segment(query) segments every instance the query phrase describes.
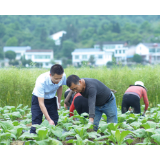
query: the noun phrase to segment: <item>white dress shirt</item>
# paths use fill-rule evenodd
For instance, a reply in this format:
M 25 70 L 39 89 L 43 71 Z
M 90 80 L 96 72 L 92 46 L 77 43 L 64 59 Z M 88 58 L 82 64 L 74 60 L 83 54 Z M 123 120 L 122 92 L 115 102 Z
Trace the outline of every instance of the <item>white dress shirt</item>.
M 35 86 L 33 91 L 32 94 L 38 97 L 41 97 L 45 99 L 49 99 L 54 98 L 59 87 L 63 85 L 66 85 L 66 75 L 67 74 L 63 73 L 63 76 L 60 82 L 57 84 L 52 83 L 50 75 L 50 71 L 46 72 L 42 74 L 37 78 Z

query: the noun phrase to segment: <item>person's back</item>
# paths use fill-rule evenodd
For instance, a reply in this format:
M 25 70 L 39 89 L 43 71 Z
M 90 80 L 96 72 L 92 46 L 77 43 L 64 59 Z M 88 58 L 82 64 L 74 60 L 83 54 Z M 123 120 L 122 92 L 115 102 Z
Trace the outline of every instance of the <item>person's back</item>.
M 133 92 L 138 94 L 141 99 L 143 96 L 146 92 L 146 91 L 143 87 L 139 86 L 131 86 L 124 92 L 127 93 L 132 92 L 133 94 Z
M 111 94 L 111 90 L 105 85 L 103 83 L 96 79 L 88 78 L 84 78 L 86 86 L 86 88 L 84 92 L 81 92 L 82 96 L 86 97 L 87 99 L 90 95 L 91 99 L 91 100 L 95 98 L 96 100 L 96 101 L 95 105 L 98 106 L 104 105 L 109 98 Z

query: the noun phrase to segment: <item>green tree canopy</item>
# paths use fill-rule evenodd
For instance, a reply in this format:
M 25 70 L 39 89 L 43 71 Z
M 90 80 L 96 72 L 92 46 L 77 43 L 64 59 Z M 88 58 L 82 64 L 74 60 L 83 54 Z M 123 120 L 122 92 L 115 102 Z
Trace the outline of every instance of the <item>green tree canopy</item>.
M 134 54 L 133 58 L 132 59 L 133 61 L 137 63 L 141 63 L 143 61 L 142 57 L 138 54 Z
M 16 57 L 16 53 L 13 51 L 6 51 L 5 54 L 5 58 L 8 58 L 10 60 L 14 60 Z
M 1 47 L 0 48 L 0 59 L 4 59 L 4 53 Z
M 5 26 L 4 25 L 0 23 L 0 38 L 4 36 L 5 34 Z
M 9 38 L 6 43 L 6 46 L 17 46 L 18 45 L 18 41 L 16 37 L 11 37 L 13 38 Z
M 73 52 L 75 48 L 75 43 L 71 41 L 67 40 L 63 42 L 62 48 L 62 52 L 64 56 L 70 59 L 71 59 L 72 55 L 71 57 L 71 52 Z
M 93 65 L 95 64 L 95 56 L 93 55 L 91 55 L 88 61 Z

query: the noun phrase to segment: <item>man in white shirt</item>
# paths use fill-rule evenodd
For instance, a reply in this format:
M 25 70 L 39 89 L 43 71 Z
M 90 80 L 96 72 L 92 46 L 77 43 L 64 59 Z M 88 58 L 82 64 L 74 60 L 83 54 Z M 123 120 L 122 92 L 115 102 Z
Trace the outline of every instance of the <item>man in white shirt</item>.
M 42 74 L 37 78 L 36 82 L 35 87 L 32 93 L 32 104 L 31 108 L 32 116 L 32 125 L 35 124 L 40 124 L 42 123 L 42 119 L 43 113 L 50 125 L 57 125 L 58 119 L 59 117 L 57 109 L 59 108 L 60 110 L 60 105 L 62 93 L 62 85 L 66 85 L 66 74 L 65 74 L 62 66 L 58 64 L 56 64 L 51 67 L 50 72 L 49 71 Z M 35 127 L 31 127 L 30 133 L 36 133 L 36 129 Z M 55 96 L 56 94 L 57 91 L 58 103 L 57 105 L 57 100 Z

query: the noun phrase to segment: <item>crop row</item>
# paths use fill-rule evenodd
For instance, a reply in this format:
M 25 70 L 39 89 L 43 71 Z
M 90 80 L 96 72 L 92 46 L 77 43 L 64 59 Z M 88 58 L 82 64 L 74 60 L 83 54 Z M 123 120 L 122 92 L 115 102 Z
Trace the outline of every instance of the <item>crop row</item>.
M 49 125 L 48 121 L 43 116 L 43 121 L 41 125 L 33 125 L 36 129 L 37 134 L 31 134 L 29 133 L 31 125 L 31 112 L 29 106 L 24 106 L 21 104 L 16 107 L 14 106 L 8 106 L 0 107 L 0 145 L 5 145 L 16 144 L 16 142 L 22 142 L 19 144 L 32 145 L 64 145 L 68 144 L 73 145 L 135 145 L 143 145 L 160 144 L 160 106 L 155 107 L 151 107 L 146 113 L 146 117 L 143 117 L 138 114 L 133 114 L 129 112 L 121 115 L 120 105 L 118 108 L 118 124 L 111 123 L 107 124 L 106 121 L 107 117 L 104 113 L 100 122 L 98 132 L 93 131 L 93 126 L 90 124 L 88 124 L 88 118 L 83 117 L 89 114 L 83 113 L 82 115 L 78 115 L 76 111 L 74 111 L 74 116 L 69 118 L 69 111 L 64 109 L 63 106 L 59 111 L 59 120 L 57 126 Z M 141 107 L 144 108 L 144 106 Z

